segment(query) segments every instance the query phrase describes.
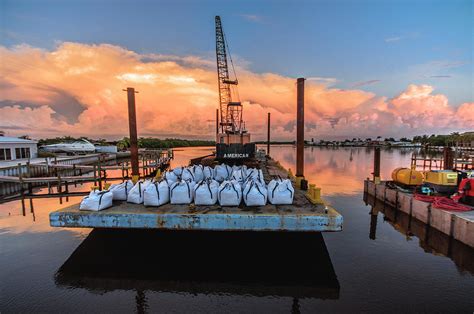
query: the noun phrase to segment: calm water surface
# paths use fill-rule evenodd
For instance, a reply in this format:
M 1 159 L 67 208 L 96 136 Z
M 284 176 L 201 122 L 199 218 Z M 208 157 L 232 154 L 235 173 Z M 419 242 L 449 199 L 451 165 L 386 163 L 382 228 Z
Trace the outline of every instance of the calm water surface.
M 474 254 L 472 250 L 378 204 L 374 210 L 363 202 L 363 179 L 369 176 L 372 168 L 372 151 L 364 148 L 305 148 L 305 176 L 321 187 L 324 198 L 344 216 L 344 232 L 317 234 L 268 233 L 156 232 L 50 228 L 48 218 L 48 212 L 79 202 L 81 198 L 62 199 L 35 199 L 31 205 L 27 199 L 24 217 L 20 201 L 0 204 L 0 312 L 207 312 L 211 311 L 296 313 L 301 312 L 461 312 L 472 313 L 474 309 Z M 411 151 L 382 151 L 382 176 L 387 178 L 394 167 L 409 165 Z M 270 153 L 286 167 L 294 170 L 295 150 L 292 146 L 273 146 Z M 177 149 L 173 166 L 185 165 L 190 158 L 207 154 L 211 150 L 206 148 Z M 89 186 L 78 186 L 76 190 L 87 190 Z

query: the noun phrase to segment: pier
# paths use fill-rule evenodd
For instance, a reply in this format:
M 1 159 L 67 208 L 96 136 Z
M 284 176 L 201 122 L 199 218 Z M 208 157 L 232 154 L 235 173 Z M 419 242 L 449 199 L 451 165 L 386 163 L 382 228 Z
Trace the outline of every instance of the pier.
M 28 197 L 56 197 L 82 195 L 86 195 L 86 192 L 69 193 L 68 188 L 71 184 L 75 185 L 87 182 L 93 182 L 96 187 L 100 189 L 109 181 L 123 181 L 130 178 L 132 168 L 129 160 L 118 161 L 116 155 L 100 154 L 90 154 L 92 155 L 68 157 L 38 159 L 24 163 L 19 163 L 15 166 L 11 165 L 0 168 L 0 201 L 6 201 L 17 198 Z M 144 150 L 139 153 L 141 173 L 142 177 L 152 176 L 158 169 L 163 170 L 168 167 L 173 155 L 172 150 Z M 35 193 L 34 187 L 48 186 L 47 194 Z M 57 194 L 52 190 L 56 186 Z M 128 157 L 130 153 L 123 156 Z M 115 164 L 110 165 L 111 161 Z
M 368 179 L 364 183 L 364 193 L 392 206 L 396 209 L 414 218 L 471 247 L 474 247 L 474 210 L 462 212 L 454 211 L 449 211 L 433 207 L 432 204 L 415 199 L 413 194 L 407 193 L 387 185 L 387 181 L 383 181 L 376 183 Z
M 335 209 L 325 204 L 313 204 L 307 196 L 307 191 L 296 188 L 293 205 L 268 205 L 256 207 L 247 207 L 242 204 L 238 207 L 222 207 L 218 205 L 209 206 L 181 205 L 166 204 L 159 207 L 150 207 L 122 202 L 116 202 L 113 207 L 98 212 L 80 211 L 78 203 L 67 208 L 52 212 L 50 216 L 50 223 L 52 227 L 93 228 L 138 228 L 174 230 L 178 229 L 191 230 L 218 230 L 275 231 L 295 231 L 312 232 L 341 231 L 343 226 L 343 218 Z M 259 162 L 264 175 L 264 179 L 268 183 L 272 176 L 288 177 L 288 172 L 272 159 L 263 157 Z

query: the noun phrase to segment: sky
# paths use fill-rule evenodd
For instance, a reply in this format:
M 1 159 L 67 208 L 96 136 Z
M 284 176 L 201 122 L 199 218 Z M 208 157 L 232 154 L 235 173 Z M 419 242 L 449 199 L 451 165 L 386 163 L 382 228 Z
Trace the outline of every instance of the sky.
M 220 14 L 238 77 L 240 99 L 244 105 L 244 119 L 255 140 L 265 139 L 266 112 L 272 112 L 272 134 L 274 139 L 289 140 L 295 138 L 296 89 L 295 78 L 306 77 L 305 138 L 338 139 L 358 137 L 409 137 L 422 134 L 474 131 L 474 63 L 474 10 L 472 1 L 354 1 L 50 1 L 0 0 L 0 129 L 12 136 L 29 135 L 35 138 L 67 135 L 114 139 L 127 135 L 126 87 L 137 88 L 138 133 L 142 136 L 213 139 L 214 135 L 214 117 L 218 102 L 215 50 L 214 16 Z

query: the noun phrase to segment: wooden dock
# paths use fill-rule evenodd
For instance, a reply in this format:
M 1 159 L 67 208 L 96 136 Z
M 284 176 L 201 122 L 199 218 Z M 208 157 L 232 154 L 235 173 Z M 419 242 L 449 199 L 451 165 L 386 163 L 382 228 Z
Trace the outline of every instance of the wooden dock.
M 116 202 L 113 207 L 99 212 L 80 211 L 77 204 L 61 210 L 55 211 L 50 214 L 50 224 L 54 227 L 129 228 L 136 228 L 202 230 L 236 230 L 259 231 L 301 231 L 308 232 L 341 231 L 343 224 L 343 217 L 333 208 L 324 204 L 312 204 L 308 199 L 305 192 L 296 188 L 293 205 L 268 205 L 257 207 L 247 207 L 242 204 L 238 207 L 222 207 L 218 205 L 211 206 L 179 205 L 166 204 L 159 207 L 145 207 L 141 205 L 131 204 L 124 202 Z M 271 176 L 278 175 L 286 178 L 289 174 L 273 160 L 261 160 L 260 168 L 263 170 L 266 183 L 271 180 Z
M 122 162 L 121 164 L 111 165 L 104 164 L 107 160 L 107 156 L 103 156 L 99 154 L 94 154 L 90 156 L 82 156 L 69 159 L 46 159 L 41 163 L 37 161 L 34 163 L 26 162 L 26 164 L 19 163 L 13 167 L 8 167 L 0 168 L 0 202 L 22 197 L 59 197 L 69 195 L 68 186 L 70 184 L 78 185 L 87 182 L 92 182 L 101 189 L 104 182 L 116 180 L 125 180 L 131 177 L 131 167 L 129 161 Z M 158 169 L 163 170 L 167 168 L 173 155 L 172 151 L 168 150 L 145 150 L 140 153 L 141 161 L 140 168 L 142 177 L 146 177 L 153 176 Z M 34 188 L 44 186 L 48 186 L 48 194 L 34 194 Z M 119 172 L 118 176 L 112 177 L 109 175 L 110 171 L 117 173 Z M 52 193 L 52 185 L 57 187 L 58 193 Z M 77 164 L 80 162 L 93 162 L 93 164 Z
M 386 180 L 377 184 L 372 181 L 367 179 L 364 183 L 364 192 L 372 196 L 381 201 L 386 203 L 431 227 L 432 227 L 453 238 L 471 247 L 474 247 L 474 210 L 462 212 L 453 211 L 449 211 L 432 207 L 432 204 L 415 199 L 412 194 L 404 192 L 386 185 Z

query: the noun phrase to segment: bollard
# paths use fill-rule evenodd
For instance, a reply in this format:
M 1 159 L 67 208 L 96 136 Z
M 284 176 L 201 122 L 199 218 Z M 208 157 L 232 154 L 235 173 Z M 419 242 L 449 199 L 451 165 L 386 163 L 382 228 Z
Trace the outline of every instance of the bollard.
M 132 175 L 132 181 L 135 185 L 139 180 L 140 176 L 138 175 Z
M 314 204 L 324 204 L 324 202 L 321 198 L 321 188 L 316 187 L 316 185 L 314 184 L 309 184 L 309 188 L 306 195 L 310 202 Z
M 295 185 L 297 188 L 301 188 L 301 181 L 305 178 L 301 176 L 296 176 L 295 179 Z
M 161 178 L 162 172 L 161 174 L 161 169 L 157 168 L 155 178 L 155 180 L 159 180 Z

